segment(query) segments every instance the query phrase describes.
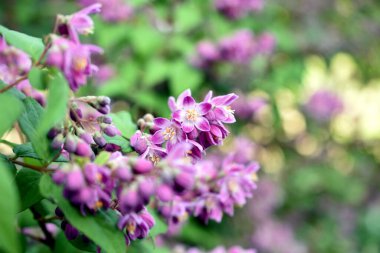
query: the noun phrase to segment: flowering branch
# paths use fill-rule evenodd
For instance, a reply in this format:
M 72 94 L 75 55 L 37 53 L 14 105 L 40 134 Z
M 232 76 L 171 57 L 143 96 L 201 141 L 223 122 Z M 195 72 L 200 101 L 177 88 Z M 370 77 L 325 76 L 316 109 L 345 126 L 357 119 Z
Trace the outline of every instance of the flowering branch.
M 40 172 L 47 172 L 51 171 L 47 169 L 48 168 L 43 167 L 30 164 L 25 163 L 20 161 L 18 161 L 14 159 L 9 159 L 9 161 L 13 163 L 30 169 Z

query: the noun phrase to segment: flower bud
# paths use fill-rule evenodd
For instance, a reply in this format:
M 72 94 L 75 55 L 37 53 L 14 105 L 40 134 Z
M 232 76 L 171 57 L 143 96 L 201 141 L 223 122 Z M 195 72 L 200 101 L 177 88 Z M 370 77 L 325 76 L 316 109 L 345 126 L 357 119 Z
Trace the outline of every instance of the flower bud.
M 47 136 L 49 139 L 54 139 L 60 132 L 61 134 L 61 129 L 59 128 L 55 128 L 55 127 L 51 129 L 50 129 Z
M 100 147 L 104 147 L 106 144 L 107 143 L 105 139 L 101 134 L 102 133 L 96 132 L 93 137 L 94 140 L 96 144 Z
M 101 96 L 97 97 L 97 102 L 98 102 L 100 106 L 104 107 L 105 106 L 110 105 L 111 101 L 112 100 L 108 97 L 104 96 Z
M 72 224 L 67 223 L 66 227 L 65 225 L 65 230 L 64 232 L 68 240 L 74 240 L 79 236 L 79 232 L 76 228 L 71 225 Z
M 149 173 L 153 168 L 153 164 L 149 161 L 145 159 L 139 157 L 133 165 L 133 170 L 135 173 L 142 174 Z
M 158 199 L 163 202 L 168 202 L 172 200 L 173 198 L 173 192 L 171 188 L 167 185 L 165 184 L 163 184 L 159 186 L 156 192 Z
M 180 193 L 193 187 L 194 183 L 194 176 L 189 173 L 184 172 L 180 172 L 179 174 L 175 176 L 174 183 L 174 189 L 178 192 Z
M 58 134 L 53 140 L 51 144 L 51 145 L 53 149 L 61 149 L 63 145 L 64 141 L 64 137 L 63 134 Z
M 143 117 L 143 118 L 145 122 L 149 122 L 149 123 L 153 122 L 154 118 L 155 117 L 151 114 L 145 114 Z
M 52 177 L 53 181 L 57 184 L 63 184 L 66 178 L 66 173 L 61 170 L 56 170 L 53 175 Z
M 57 217 L 63 218 L 64 216 L 63 212 L 62 211 L 58 206 L 55 210 L 55 213 Z
M 86 180 L 90 183 L 92 184 L 96 182 L 98 178 L 97 179 L 98 173 L 98 169 L 96 164 L 92 163 L 89 163 L 85 165 L 83 172 L 84 175 Z
M 71 134 L 68 134 L 66 137 L 66 139 L 64 145 L 64 149 L 70 153 L 74 153 L 76 151 L 77 141 L 75 136 Z
M 75 154 L 79 156 L 86 157 L 90 157 L 93 153 L 92 149 L 91 149 L 90 145 L 81 139 L 79 139 L 79 140 L 76 147 Z
M 110 113 L 111 110 L 109 105 L 105 105 L 107 106 L 104 106 L 97 108 L 98 111 L 103 114 L 107 114 Z
M 75 169 L 67 174 L 67 176 L 66 187 L 71 190 L 78 190 L 84 186 L 85 182 L 83 176 L 83 175 L 80 169 Z
M 112 137 L 118 134 L 119 132 L 119 131 L 116 127 L 112 125 L 108 125 L 108 126 L 104 128 L 104 133 L 109 136 Z
M 142 134 L 141 131 L 137 131 L 131 138 L 131 140 L 130 144 L 138 154 L 143 154 L 146 150 L 148 148 L 148 144 L 147 141 Z
M 140 197 L 137 191 L 133 189 L 128 189 L 130 190 L 124 190 L 119 200 L 120 200 L 120 203 L 119 204 L 122 212 L 128 212 L 133 211 L 137 212 L 141 210 L 142 206 L 141 204 Z
M 148 204 L 149 202 L 150 197 L 154 194 L 155 190 L 155 187 L 153 182 L 149 180 L 145 180 L 141 182 L 140 181 L 138 188 L 139 193 L 142 198 L 144 202 L 144 204 Z
M 109 124 L 113 123 L 112 122 L 112 118 L 108 116 L 101 116 L 97 118 L 98 122 Z
M 129 167 L 120 167 L 116 169 L 114 173 L 115 173 L 115 175 L 119 180 L 123 181 L 127 181 L 131 180 L 133 176 Z

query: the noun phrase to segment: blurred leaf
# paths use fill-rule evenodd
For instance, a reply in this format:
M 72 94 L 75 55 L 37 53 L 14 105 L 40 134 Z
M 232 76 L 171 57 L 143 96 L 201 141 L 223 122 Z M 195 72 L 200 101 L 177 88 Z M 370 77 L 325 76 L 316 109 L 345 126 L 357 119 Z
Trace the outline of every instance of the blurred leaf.
M 170 77 L 171 83 L 170 81 L 170 86 L 171 94 L 175 96 L 177 96 L 186 89 L 190 89 L 194 90 L 198 88 L 201 84 L 202 80 L 202 74 L 184 62 L 179 61 L 174 63 L 170 71 L 171 76 Z
M 44 49 L 44 45 L 41 39 L 30 36 L 16 31 L 10 30 L 0 25 L 0 32 L 5 38 L 7 42 L 17 48 L 22 50 L 31 56 L 34 60 L 38 60 Z
M 132 119 L 131 115 L 129 112 L 123 111 L 119 111 L 121 112 L 113 113 L 109 115 L 112 119 L 113 124 L 121 131 L 122 135 L 123 136 L 129 138 L 136 132 L 137 128 L 137 127 Z
M 95 164 L 100 165 L 104 165 L 109 159 L 111 155 L 111 153 L 104 151 L 101 152 L 97 155 L 95 160 L 94 161 Z
M 14 184 L 14 181 L 10 171 L 7 165 L 0 161 L 0 215 L 0 251 L 6 253 L 15 253 L 20 252 L 20 243 L 18 237 L 16 219 L 16 214 L 19 207 L 17 192 L 17 190 Z
M 16 175 L 17 171 L 17 169 L 13 163 L 9 161 L 8 157 L 0 153 L 0 164 L 2 164 L 2 165 L 7 167 L 8 171 L 14 176 Z
M 153 59 L 149 61 L 148 61 L 143 77 L 143 83 L 147 86 L 153 86 L 165 80 L 168 74 L 168 64 L 164 60 L 157 58 L 158 59 Z
M 168 226 L 163 220 L 157 213 L 156 211 L 151 209 L 152 208 L 148 208 L 149 213 L 152 215 L 155 221 L 155 226 L 150 230 L 149 235 L 154 238 L 159 235 L 162 234 L 166 233 L 168 229 Z
M 132 32 L 132 38 L 131 42 L 134 50 L 140 55 L 144 57 L 151 57 L 159 50 L 163 48 L 164 44 L 164 36 L 152 27 L 150 26 L 141 25 L 134 27 L 134 28 Z
M 0 94 L 0 98 L 2 109 L 0 115 L 0 137 L 3 136 L 6 131 L 10 129 L 21 114 L 23 109 L 22 103 L 16 98 L 10 94 L 8 93 L 4 93 L 6 94 Z
M 66 237 L 63 232 L 60 232 L 56 238 L 56 241 L 53 253 L 73 253 L 92 252 L 96 252 L 96 245 L 95 245 L 91 242 L 87 241 L 83 241 L 83 237 L 81 236 L 77 237 L 75 240 L 71 240 L 69 241 Z
M 21 168 L 16 175 L 16 183 L 17 185 L 20 198 L 20 204 L 21 204 L 19 209 L 18 212 L 20 212 L 31 206 L 39 201 L 43 198 L 39 190 L 39 182 L 42 175 L 42 174 L 36 171 L 29 169 L 25 168 Z
M 132 149 L 130 145 L 130 142 L 122 136 L 117 136 L 119 135 L 112 137 L 105 135 L 103 135 L 107 142 L 108 143 L 114 144 L 120 146 L 122 152 L 124 153 L 128 153 L 132 151 Z
M 42 69 L 38 67 L 32 67 L 32 68 L 28 74 L 28 79 L 30 83 L 34 88 L 39 89 L 45 89 L 46 83 L 49 77 L 48 76 L 48 70 L 46 69 Z
M 175 13 L 175 19 L 174 17 L 176 30 L 180 31 L 181 32 L 185 32 L 191 29 L 200 24 L 203 20 L 198 5 L 193 1 L 186 1 L 188 2 L 184 2 L 178 6 L 177 7 Z
M 82 216 L 78 209 L 72 206 L 68 200 L 63 195 L 61 188 L 54 184 L 49 175 L 45 174 L 41 179 L 40 184 L 40 192 L 46 197 L 53 198 L 64 214 L 66 219 L 74 226 L 108 253 L 115 253 L 126 252 L 126 246 L 123 233 L 116 227 L 116 220 L 115 222 L 110 218 L 106 212 L 99 212 L 93 216 Z

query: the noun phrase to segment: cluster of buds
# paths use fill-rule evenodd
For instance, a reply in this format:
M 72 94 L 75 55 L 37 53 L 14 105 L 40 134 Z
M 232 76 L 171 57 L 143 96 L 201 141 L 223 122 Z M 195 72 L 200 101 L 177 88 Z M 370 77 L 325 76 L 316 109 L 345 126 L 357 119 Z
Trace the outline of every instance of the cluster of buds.
M 236 19 L 241 18 L 249 14 L 247 13 L 260 11 L 263 7 L 264 3 L 264 0 L 214 0 L 214 4 L 217 10 L 222 14 L 228 18 L 232 19 Z
M 196 53 L 192 60 L 193 65 L 199 68 L 208 68 L 219 62 L 229 62 L 235 64 L 247 64 L 256 56 L 260 54 L 269 54 L 273 51 L 275 44 L 275 39 L 271 34 L 265 33 L 255 38 L 249 30 L 239 30 L 232 35 L 221 39 L 219 42 L 215 43 L 208 41 L 202 41 L 197 44 Z
M 100 14 L 103 19 L 108 22 L 120 22 L 130 20 L 133 15 L 134 10 L 133 9 L 129 4 L 122 0 L 78 0 L 78 2 L 81 6 L 85 7 L 90 6 L 96 3 L 100 3 L 102 6 L 102 11 Z
M 20 79 L 28 74 L 32 66 L 32 62 L 30 58 L 26 53 L 21 50 L 7 44 L 4 38 L 0 36 L 0 80 L 6 84 L 10 85 L 16 82 Z M 45 105 L 45 98 L 43 94 L 39 91 L 33 88 L 30 83 L 27 79 L 20 81 L 16 86 L 16 88 L 23 92 L 27 96 L 29 96 L 37 100 L 41 105 Z
M 172 252 L 175 253 L 256 253 L 257 251 L 253 249 L 243 249 L 243 248 L 239 246 L 235 246 L 228 248 L 223 247 L 221 246 L 214 249 L 210 251 L 206 251 L 196 248 L 189 248 L 187 249 L 183 246 L 176 246 L 173 250 Z
M 64 126 L 54 128 L 49 132 L 48 137 L 52 139 L 52 148 L 61 150 L 62 149 L 69 153 L 84 157 L 94 157 L 94 150 L 103 150 L 101 149 L 112 151 L 118 150 L 121 148 L 114 144 L 108 143 L 104 135 L 111 137 L 121 134 L 120 132 L 112 123 L 112 118 L 106 115 L 110 112 L 110 98 L 102 96 L 97 97 L 93 96 L 88 96 L 86 97 L 74 98 L 69 101 L 70 115 L 70 120 L 68 120 Z
M 47 65 L 59 68 L 62 71 L 69 83 L 70 88 L 75 91 L 81 86 L 85 85 L 88 77 L 98 70 L 97 66 L 91 63 L 91 54 L 95 53 L 99 54 L 103 52 L 102 49 L 97 46 L 88 44 L 81 44 L 79 38 L 79 34 L 89 34 L 93 32 L 94 24 L 92 20 L 89 16 L 91 14 L 100 13 L 101 4 L 94 4 L 74 14 L 67 16 L 59 15 L 56 24 L 58 35 L 51 35 L 50 49 L 48 51 L 46 61 Z

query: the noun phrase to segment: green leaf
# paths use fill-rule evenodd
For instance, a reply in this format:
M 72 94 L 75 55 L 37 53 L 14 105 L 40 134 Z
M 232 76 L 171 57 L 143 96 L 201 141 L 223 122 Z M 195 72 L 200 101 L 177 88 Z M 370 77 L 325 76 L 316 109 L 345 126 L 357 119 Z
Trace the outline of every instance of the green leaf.
M 44 49 L 44 45 L 41 39 L 39 38 L 34 37 L 15 31 L 8 29 L 5 27 L 0 25 L 0 33 L 3 35 L 7 42 L 17 48 L 22 50 L 31 56 L 34 60 L 38 60 L 38 59 L 41 55 Z
M 157 58 L 149 61 L 148 62 L 145 70 L 144 75 L 143 83 L 148 87 L 153 86 L 165 80 L 168 74 L 168 65 L 164 60 Z
M 115 253 L 126 252 L 126 246 L 123 233 L 117 229 L 116 224 L 106 212 L 99 212 L 95 215 L 82 216 L 78 209 L 72 206 L 63 196 L 61 188 L 54 184 L 49 175 L 45 174 L 41 179 L 40 188 L 41 193 L 46 197 L 53 198 L 63 212 L 67 220 L 80 231 L 82 232 L 96 244 L 100 246 L 102 249 L 108 253 Z
M 55 247 L 53 252 L 56 253 L 73 253 L 92 252 L 96 252 L 96 247 L 92 242 L 84 241 L 83 242 L 83 237 L 80 236 L 74 240 L 69 241 L 66 237 L 62 231 L 61 234 L 60 232 L 56 238 L 56 240 Z
M 19 119 L 19 123 L 21 128 L 23 132 L 32 143 L 34 149 L 40 158 L 47 161 L 49 157 L 49 144 L 47 139 L 45 136 L 41 136 L 39 132 L 38 134 L 37 127 L 41 120 L 44 110 L 34 99 L 28 97 L 23 100 L 25 108 L 25 110 Z
M 16 183 L 18 188 L 20 199 L 20 203 L 21 205 L 18 211 L 20 212 L 31 206 L 39 201 L 43 198 L 39 190 L 39 184 L 42 174 L 36 171 L 35 171 L 26 168 L 20 169 L 16 175 Z
M 49 71 L 46 69 L 42 69 L 38 67 L 32 67 L 32 68 L 28 74 L 28 79 L 32 86 L 38 89 L 45 89 L 47 82 L 49 77 L 48 76 Z
M 129 138 L 136 132 L 137 128 L 137 126 L 135 125 L 129 112 L 121 111 L 119 112 L 110 114 L 109 116 L 112 118 L 113 123 L 121 132 L 123 136 Z
M 198 88 L 201 84 L 202 80 L 202 75 L 196 70 L 187 64 L 183 62 L 179 62 L 174 63 L 171 70 L 170 87 L 171 93 L 175 96 L 179 95 L 183 91 L 188 88 L 194 90 Z
M 32 143 L 28 142 L 28 143 L 17 145 L 13 148 L 13 151 L 17 157 L 26 157 L 33 158 L 38 160 L 42 160 L 35 151 L 33 147 Z M 64 157 L 61 155 L 54 161 L 57 162 L 68 162 L 68 160 Z
M 1 108 L 0 119 L 0 137 L 8 130 L 12 127 L 14 123 L 18 118 L 21 114 L 23 109 L 22 103 L 16 98 L 7 92 L 6 94 L 0 94 L 0 98 L 2 109 Z
M 0 252 L 9 253 L 15 253 L 20 252 L 20 244 L 17 232 L 16 219 L 16 215 L 19 203 L 18 202 L 17 190 L 13 182 L 14 182 L 13 178 L 9 170 L 7 165 L 0 161 L 0 215 Z
M 103 135 L 107 142 L 108 143 L 114 144 L 120 146 L 123 153 L 128 153 L 132 151 L 132 149 L 128 140 L 121 136 L 116 136 L 112 137 L 105 135 Z
M 175 21 L 176 30 L 181 32 L 185 32 L 191 29 L 200 24 L 203 20 L 198 5 L 191 1 L 187 2 L 185 2 L 176 8 L 175 17 L 174 19 Z
M 153 216 L 155 221 L 155 225 L 150 231 L 149 235 L 153 237 L 153 238 L 161 234 L 163 234 L 167 232 L 168 228 L 168 226 L 163 220 L 156 212 L 157 211 L 151 210 L 153 209 L 148 208 L 149 213 Z
M 95 163 L 99 165 L 104 165 L 109 159 L 111 155 L 111 153 L 104 151 L 103 151 L 99 153 L 96 158 L 94 162 Z
M 17 169 L 15 165 L 11 162 L 9 161 L 8 157 L 0 153 L 0 164 L 2 164 L 7 167 L 8 171 L 10 171 L 10 172 L 13 176 L 16 175 L 17 171 Z
M 41 121 L 38 127 L 39 132 L 42 136 L 46 136 L 46 135 L 50 129 L 63 120 L 66 116 L 68 99 L 69 99 L 69 87 L 66 80 L 60 72 L 54 71 L 53 75 L 49 75 L 50 78 L 49 83 L 49 89 L 47 101 L 46 109 L 41 119 Z

